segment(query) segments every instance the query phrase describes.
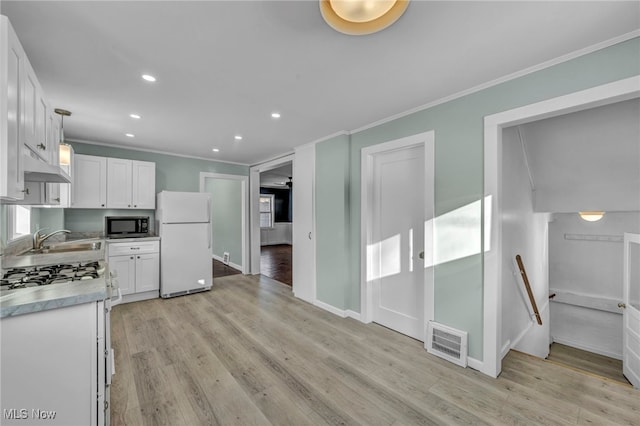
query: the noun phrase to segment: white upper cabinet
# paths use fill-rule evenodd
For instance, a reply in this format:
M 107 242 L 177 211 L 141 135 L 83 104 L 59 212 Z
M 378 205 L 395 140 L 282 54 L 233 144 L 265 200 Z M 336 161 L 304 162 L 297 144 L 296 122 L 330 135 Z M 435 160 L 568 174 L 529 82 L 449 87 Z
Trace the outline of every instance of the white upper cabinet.
M 112 158 L 107 158 L 107 208 L 116 208 L 155 209 L 155 163 L 131 160 Z
M 49 115 L 50 109 L 44 96 L 44 93 L 38 81 L 35 73 L 29 62 L 25 57 L 22 113 L 21 118 L 21 127 L 22 131 L 21 138 L 24 145 L 46 162 L 52 164 L 51 159 L 52 145 L 49 143 L 50 137 L 46 128 L 49 123 Z
M 12 27 L 6 17 L 0 15 L 0 198 L 18 200 L 23 200 L 25 191 L 20 133 L 21 100 L 23 83 L 24 67 L 26 56 Z
M 107 177 L 107 157 L 101 157 L 75 154 L 73 160 L 73 179 L 71 207 L 78 208 L 102 208 L 106 207 L 107 192 L 106 193 Z
M 150 209 L 155 209 L 155 163 L 123 159 L 81 155 L 76 154 L 74 157 L 72 195 L 71 207 L 78 208 Z
M 155 209 L 156 194 L 155 191 L 155 162 L 132 161 L 132 194 L 133 208 L 142 209 Z
M 113 158 L 107 158 L 107 208 L 132 208 L 132 160 Z

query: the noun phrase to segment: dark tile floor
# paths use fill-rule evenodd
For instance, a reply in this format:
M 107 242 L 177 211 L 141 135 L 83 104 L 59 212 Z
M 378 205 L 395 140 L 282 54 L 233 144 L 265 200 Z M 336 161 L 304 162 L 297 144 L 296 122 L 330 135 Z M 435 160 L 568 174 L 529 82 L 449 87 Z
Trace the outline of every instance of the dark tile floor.
M 261 264 L 260 268 L 261 274 L 291 286 L 292 284 L 292 245 L 277 245 L 261 246 Z

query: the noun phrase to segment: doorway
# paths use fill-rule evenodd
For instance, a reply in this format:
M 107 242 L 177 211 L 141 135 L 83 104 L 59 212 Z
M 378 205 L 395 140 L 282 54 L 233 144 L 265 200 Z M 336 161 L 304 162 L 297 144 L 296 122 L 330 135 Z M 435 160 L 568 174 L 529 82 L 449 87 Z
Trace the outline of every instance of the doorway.
M 493 115 L 485 118 L 485 196 L 492 196 L 491 206 L 485 206 L 485 212 L 492 212 L 490 229 L 485 229 L 484 239 L 490 241 L 492 249 L 484 254 L 484 354 L 481 371 L 496 378 L 500 372 L 502 358 L 512 346 L 507 336 L 503 336 L 504 324 L 511 320 L 504 314 L 505 278 L 504 270 L 508 270 L 512 254 L 506 250 L 504 245 L 505 217 L 504 205 L 505 200 L 501 189 L 505 181 L 503 174 L 503 129 L 553 117 L 626 101 L 640 97 L 640 77 L 634 77 L 572 94 Z M 539 332 L 536 343 L 532 345 L 539 348 L 549 344 L 549 334 Z M 548 282 L 546 287 L 536 293 L 540 300 L 548 297 Z M 600 192 L 606 194 L 613 192 L 605 190 Z M 540 195 L 540 191 L 536 191 L 536 198 Z M 630 210 L 638 211 L 640 208 L 636 207 Z M 577 211 L 572 208 L 567 213 Z M 574 194 L 566 198 L 571 200 Z M 539 209 L 544 212 L 549 210 Z
M 293 163 L 289 161 L 279 166 L 260 173 L 260 273 L 284 284 L 292 286 L 293 216 Z
M 216 173 L 200 172 L 199 185 L 200 192 L 206 192 L 211 194 L 211 212 L 212 270 L 217 272 L 219 276 L 232 274 L 235 272 L 248 273 L 249 269 L 248 208 L 247 209 L 248 176 L 233 175 Z
M 425 340 L 426 321 L 431 320 L 433 315 L 433 264 L 432 260 L 434 203 L 434 132 L 428 132 L 362 149 L 362 156 L 362 237 L 362 318 L 364 322 L 375 322 L 421 341 Z

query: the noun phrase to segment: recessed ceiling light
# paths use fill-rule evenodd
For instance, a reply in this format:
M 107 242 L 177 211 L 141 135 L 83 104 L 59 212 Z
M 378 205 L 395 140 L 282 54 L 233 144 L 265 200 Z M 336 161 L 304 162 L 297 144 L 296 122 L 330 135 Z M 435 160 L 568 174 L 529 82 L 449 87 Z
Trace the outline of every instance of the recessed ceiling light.
M 129 115 L 132 118 L 136 119 L 140 119 L 141 117 L 141 116 L 137 114 L 133 114 L 133 113 Z
M 134 138 L 135 136 L 135 135 L 131 133 L 127 133 L 124 135 L 130 138 Z
M 235 140 L 239 140 L 238 141 L 243 139 L 244 138 L 240 135 L 235 135 L 234 138 Z
M 213 148 L 212 151 L 214 152 L 218 152 L 221 151 L 217 148 Z
M 276 112 L 273 112 L 271 115 L 272 118 L 277 119 L 281 117 L 280 113 Z
M 142 77 L 145 80 L 151 82 L 155 82 L 156 80 L 156 78 L 154 76 L 146 74 L 143 74 Z

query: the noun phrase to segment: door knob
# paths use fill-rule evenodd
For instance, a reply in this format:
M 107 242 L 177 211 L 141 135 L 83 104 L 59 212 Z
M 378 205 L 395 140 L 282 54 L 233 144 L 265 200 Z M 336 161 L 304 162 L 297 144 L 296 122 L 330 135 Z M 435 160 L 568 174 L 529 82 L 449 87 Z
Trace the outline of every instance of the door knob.
M 423 251 L 419 253 L 419 257 L 420 259 L 424 259 L 424 251 Z
M 621 302 L 620 304 L 619 302 L 617 306 L 620 308 L 624 308 L 622 309 L 626 308 L 626 304 Z

